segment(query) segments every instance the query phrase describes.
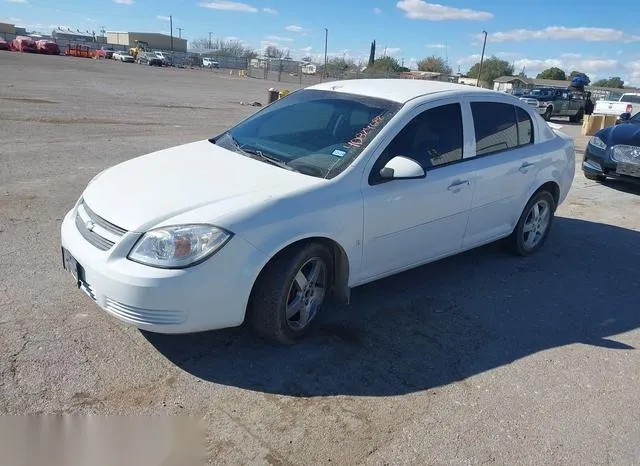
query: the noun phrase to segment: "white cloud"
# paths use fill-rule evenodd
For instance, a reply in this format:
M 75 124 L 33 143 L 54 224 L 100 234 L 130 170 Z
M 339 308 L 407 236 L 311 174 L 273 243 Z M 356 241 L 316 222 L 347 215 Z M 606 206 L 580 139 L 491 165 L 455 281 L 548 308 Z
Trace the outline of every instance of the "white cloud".
M 298 49 L 303 53 L 306 54 L 312 53 L 311 52 L 313 49 L 313 47 L 309 46 Z
M 284 29 L 291 32 L 299 33 L 303 33 L 307 31 L 304 27 L 297 25 L 289 25 L 284 28 Z
M 457 64 L 464 67 L 470 67 L 474 65 L 475 63 L 479 62 L 481 58 L 481 54 L 472 54 L 472 55 L 464 57 L 461 58 L 457 60 Z
M 377 8 L 373 8 L 373 13 L 377 15 L 381 14 L 382 12 L 382 10 L 381 9 L 376 7 Z
M 438 43 L 439 44 L 426 44 L 425 46 L 426 48 L 430 48 L 443 49 L 447 47 L 445 46 L 447 45 Z
M 625 85 L 635 86 L 636 87 L 640 87 L 640 61 L 633 62 L 627 63 L 626 67 L 628 71 L 625 81 Z
M 519 53 L 507 52 L 499 52 L 494 54 L 500 58 L 508 61 L 514 65 L 514 72 L 518 73 L 524 68 L 526 74 L 530 77 L 534 77 L 543 70 L 553 67 L 557 67 L 564 70 L 567 74 L 574 70 L 580 71 L 586 73 L 594 81 L 598 79 L 612 75 L 623 75 L 625 71 L 618 60 L 596 57 L 586 57 L 577 53 L 564 53 L 556 57 L 542 58 L 528 58 Z M 480 54 L 474 54 L 469 56 L 460 58 L 456 63 L 463 68 L 468 68 L 479 62 L 481 57 Z M 640 65 L 638 70 L 640 73 Z
M 156 19 L 164 21 L 170 21 L 170 17 L 168 16 L 158 15 L 157 14 Z
M 262 8 L 262 11 L 269 14 L 275 15 L 279 14 L 278 11 L 272 8 L 264 7 L 266 8 Z
M 534 76 L 545 69 L 553 67 L 557 67 L 563 69 L 567 74 L 574 70 L 580 71 L 586 73 L 594 81 L 609 74 L 622 71 L 619 62 L 613 59 L 587 58 L 577 58 L 569 59 L 565 57 L 560 57 L 556 58 L 534 59 L 522 58 L 514 61 L 515 70 L 521 70 L 524 66 L 527 76 Z
M 28 3 L 27 0 L 6 0 L 7 2 L 14 3 L 19 3 L 24 4 Z
M 270 35 L 271 36 L 266 36 L 266 40 L 279 43 L 282 42 L 294 42 L 294 39 L 288 37 L 284 37 L 280 36 Z
M 378 57 L 390 56 L 394 56 L 398 55 L 402 52 L 402 48 L 392 47 L 385 47 L 378 50 Z
M 259 11 L 258 8 L 252 6 L 245 3 L 222 0 L 218 0 L 220 1 L 216 1 L 205 3 L 199 3 L 199 6 L 215 10 L 233 11 L 242 12 L 247 12 L 254 13 Z
M 135 2 L 132 0 L 113 0 L 113 2 L 117 4 L 127 5 L 131 5 Z
M 627 36 L 623 31 L 610 28 L 580 27 L 571 28 L 560 26 L 551 26 L 544 29 L 537 30 L 519 29 L 503 32 L 499 32 L 488 34 L 487 40 L 494 42 L 519 42 L 533 40 L 576 40 L 589 42 L 608 41 L 616 41 L 631 42 L 640 40 L 640 36 Z M 478 35 L 479 39 L 483 35 Z
M 491 13 L 463 8 L 463 9 L 452 7 L 434 3 L 428 3 L 423 0 L 399 0 L 396 5 L 399 9 L 403 10 L 408 18 L 434 21 L 451 20 L 466 20 L 479 21 L 491 19 L 495 16 Z

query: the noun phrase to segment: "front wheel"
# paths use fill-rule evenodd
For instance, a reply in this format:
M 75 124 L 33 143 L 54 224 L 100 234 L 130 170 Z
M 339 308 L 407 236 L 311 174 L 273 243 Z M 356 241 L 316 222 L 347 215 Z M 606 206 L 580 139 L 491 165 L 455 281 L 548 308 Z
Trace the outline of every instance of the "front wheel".
M 551 117 L 552 111 L 551 107 L 547 107 L 545 111 L 542 116 L 544 120 L 549 121 L 550 121 Z
M 539 250 L 543 245 L 548 235 L 553 221 L 556 205 L 553 195 L 546 190 L 537 192 L 529 201 L 525 207 L 518 222 L 511 235 L 505 239 L 505 243 L 508 249 L 513 253 L 520 256 L 528 256 Z
M 253 329 L 269 340 L 284 344 L 293 344 L 305 336 L 329 299 L 332 286 L 332 254 L 320 243 L 309 243 L 286 250 L 265 267 L 257 281 L 252 292 L 248 309 L 248 320 Z
M 590 173 L 586 171 L 583 171 L 585 177 L 589 180 L 598 182 L 602 183 L 602 182 L 606 181 L 606 176 L 603 175 Z

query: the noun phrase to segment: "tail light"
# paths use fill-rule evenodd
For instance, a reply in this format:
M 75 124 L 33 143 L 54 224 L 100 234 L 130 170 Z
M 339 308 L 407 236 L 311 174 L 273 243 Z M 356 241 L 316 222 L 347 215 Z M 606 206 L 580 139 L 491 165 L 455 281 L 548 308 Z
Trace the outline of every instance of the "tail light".
M 626 113 L 631 113 L 633 108 L 632 104 L 628 104 L 626 107 Z

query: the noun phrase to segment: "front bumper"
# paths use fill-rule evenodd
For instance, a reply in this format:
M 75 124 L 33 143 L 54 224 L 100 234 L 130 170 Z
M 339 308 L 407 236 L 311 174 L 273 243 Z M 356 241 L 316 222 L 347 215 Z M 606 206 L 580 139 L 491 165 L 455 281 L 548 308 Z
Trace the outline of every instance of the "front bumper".
M 79 263 L 77 285 L 102 309 L 120 320 L 144 330 L 160 333 L 189 333 L 238 326 L 243 323 L 250 293 L 257 274 L 266 260 L 264 255 L 250 244 L 236 235 L 222 249 L 200 264 L 186 269 L 173 270 L 150 267 L 128 260 L 125 256 L 141 234 L 129 231 L 109 251 L 103 251 L 88 242 L 81 234 L 75 224 L 75 207 L 64 218 L 61 228 L 61 245 Z M 70 282 L 74 280 L 69 273 Z
M 610 147 L 605 150 L 601 150 L 592 148 L 591 144 L 588 143 L 583 155 L 582 168 L 583 172 L 595 175 L 599 175 L 636 183 L 640 183 L 640 177 L 631 176 L 624 174 L 620 174 L 617 172 L 618 164 L 610 157 Z

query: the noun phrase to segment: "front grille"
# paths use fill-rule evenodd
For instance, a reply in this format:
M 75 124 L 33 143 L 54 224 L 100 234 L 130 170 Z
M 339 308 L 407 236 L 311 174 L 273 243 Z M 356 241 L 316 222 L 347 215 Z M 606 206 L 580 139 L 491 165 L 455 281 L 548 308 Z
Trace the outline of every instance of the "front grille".
M 95 224 L 99 225 L 106 230 L 118 236 L 123 236 L 128 231 L 111 223 L 94 213 L 84 201 L 81 204 L 89 217 Z
M 91 244 L 102 251 L 106 251 L 110 249 L 115 243 L 105 238 L 94 232 L 89 230 L 86 225 L 83 221 L 79 214 L 77 214 L 75 223 L 78 230 L 83 237 Z
M 134 322 L 140 324 L 167 325 L 175 325 L 183 323 L 186 319 L 185 313 L 181 311 L 155 310 L 144 309 L 126 305 L 107 297 L 105 300 L 105 309 L 123 318 Z
M 103 251 L 109 251 L 119 239 L 127 233 L 127 230 L 117 226 L 106 220 L 98 215 L 82 200 L 79 205 L 77 210 L 75 222 L 77 228 L 81 235 L 91 244 L 95 247 Z

